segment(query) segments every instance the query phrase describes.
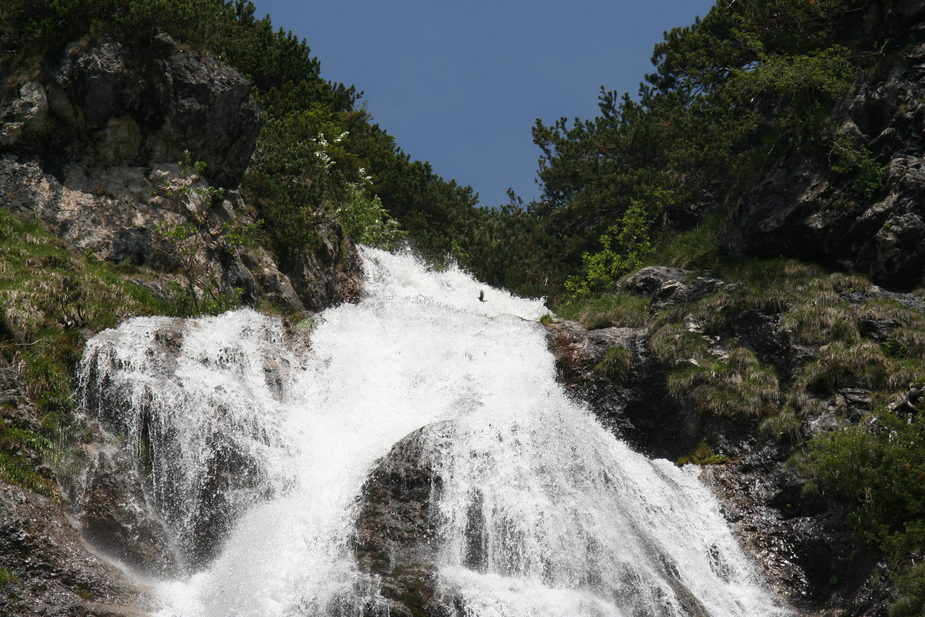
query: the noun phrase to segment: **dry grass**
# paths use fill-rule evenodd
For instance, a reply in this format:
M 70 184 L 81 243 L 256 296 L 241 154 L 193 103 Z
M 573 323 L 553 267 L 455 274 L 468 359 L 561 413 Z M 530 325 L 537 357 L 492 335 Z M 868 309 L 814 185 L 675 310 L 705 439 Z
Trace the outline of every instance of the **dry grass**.
M 682 367 L 694 364 L 703 364 L 712 360 L 707 340 L 701 335 L 695 332 L 689 331 L 683 323 L 668 323 L 653 331 L 649 341 L 650 348 L 660 363 L 672 368 Z
M 831 298 L 829 292 L 816 301 L 799 303 L 786 311 L 782 317 L 781 327 L 792 334 L 796 342 L 806 345 L 819 346 L 836 341 L 855 343 L 861 340 L 857 325 L 857 318 L 852 308 L 838 297 Z

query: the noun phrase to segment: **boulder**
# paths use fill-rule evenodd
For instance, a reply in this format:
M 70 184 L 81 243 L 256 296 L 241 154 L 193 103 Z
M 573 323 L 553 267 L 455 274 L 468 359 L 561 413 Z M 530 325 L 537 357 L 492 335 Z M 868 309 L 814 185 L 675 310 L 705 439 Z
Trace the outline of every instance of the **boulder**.
M 124 453 L 117 453 L 111 456 L 101 449 L 87 471 L 86 484 L 78 497 L 75 509 L 78 513 L 81 532 L 88 541 L 109 556 L 136 570 L 161 577 L 179 574 L 179 563 L 177 557 L 172 553 L 169 532 L 164 522 L 156 514 L 156 509 L 149 503 L 129 461 Z
M 431 505 L 441 489 L 441 479 L 435 472 L 429 450 L 433 435 L 445 437 L 452 428 L 448 423 L 424 426 L 399 441 L 371 472 L 362 490 L 354 538 L 354 549 L 359 570 L 373 577 L 379 593 L 370 599 L 362 611 L 366 617 L 438 617 L 449 614 L 443 600 L 438 598 L 436 572 L 437 545 L 436 540 L 437 521 Z

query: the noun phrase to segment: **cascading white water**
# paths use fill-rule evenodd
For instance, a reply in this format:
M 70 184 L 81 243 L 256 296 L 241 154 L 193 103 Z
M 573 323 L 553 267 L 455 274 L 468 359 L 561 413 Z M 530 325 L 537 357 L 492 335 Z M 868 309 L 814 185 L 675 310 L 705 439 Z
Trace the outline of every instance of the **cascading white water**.
M 85 412 L 125 435 L 139 452 L 148 490 L 182 544 L 195 534 L 217 472 L 244 465 L 244 476 L 223 486 L 235 494 L 223 501 L 233 522 L 216 557 L 201 567 L 192 559 L 185 578 L 159 583 L 160 617 L 274 617 L 330 614 L 336 600 L 340 615 L 362 605 L 363 580 L 354 562 L 351 541 L 361 488 L 375 462 L 408 433 L 435 422 L 450 422 L 451 439 L 433 443 L 429 453 L 443 486 L 433 505 L 439 522 L 438 582 L 441 593 L 460 599 L 455 608 L 472 617 L 563 616 L 767 617 L 789 615 L 760 585 L 693 467 L 683 469 L 636 454 L 601 427 L 588 410 L 568 398 L 556 382 L 554 362 L 537 319 L 547 311 L 541 304 L 485 287 L 458 270 L 429 271 L 411 257 L 367 249 L 363 251 L 366 279 L 364 300 L 326 311 L 310 335 L 310 348 L 298 346 L 277 320 L 246 310 L 184 323 L 182 336 L 164 343 L 171 320 L 150 318 L 132 320 L 92 340 L 82 370 Z M 119 407 L 100 392 L 118 392 Z

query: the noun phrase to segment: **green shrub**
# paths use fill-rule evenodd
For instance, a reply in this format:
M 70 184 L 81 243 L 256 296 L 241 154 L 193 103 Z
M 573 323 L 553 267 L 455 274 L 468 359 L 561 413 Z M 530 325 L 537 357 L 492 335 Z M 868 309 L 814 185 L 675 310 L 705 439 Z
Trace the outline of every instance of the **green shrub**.
M 910 416 L 881 411 L 869 416 L 861 423 L 823 434 L 811 440 L 808 445 L 809 471 L 824 493 L 845 505 L 849 523 L 861 539 L 878 547 L 896 559 L 925 550 L 925 466 L 925 414 L 919 413 Z
M 674 463 L 679 466 L 683 466 L 690 463 L 700 465 L 724 464 L 730 461 L 730 457 L 716 454 L 710 446 L 705 442 L 701 441 L 694 450 L 688 454 L 677 459 Z
M 848 135 L 842 134 L 835 138 L 830 153 L 830 167 L 847 185 L 852 192 L 863 198 L 870 198 L 883 187 L 886 171 L 885 167 L 878 164 L 869 150 L 863 145 L 858 143 Z
M 703 221 L 691 230 L 666 237 L 656 242 L 651 254 L 643 260 L 648 265 L 664 265 L 682 268 L 706 268 L 714 266 L 718 259 L 717 237 L 724 223 L 724 216 L 719 212 L 712 212 L 704 217 Z
M 344 201 L 334 209 L 333 214 L 343 226 L 347 234 L 356 242 L 370 246 L 388 249 L 396 249 L 401 245 L 407 234 L 400 229 L 398 222 L 391 218 L 378 197 L 369 194 L 360 182 L 350 186 Z
M 898 578 L 897 584 L 899 595 L 889 610 L 889 617 L 923 617 L 925 613 L 925 562 L 920 562 L 904 570 Z
M 668 208 L 676 196 L 666 191 L 655 191 L 646 199 L 631 199 L 629 205 L 618 222 L 610 226 L 599 238 L 600 250 L 594 253 L 586 252 L 582 253 L 582 273 L 566 280 L 565 287 L 572 298 L 579 298 L 611 290 L 619 278 L 642 265 L 643 259 L 652 251 L 652 238 L 654 221 L 662 211 Z

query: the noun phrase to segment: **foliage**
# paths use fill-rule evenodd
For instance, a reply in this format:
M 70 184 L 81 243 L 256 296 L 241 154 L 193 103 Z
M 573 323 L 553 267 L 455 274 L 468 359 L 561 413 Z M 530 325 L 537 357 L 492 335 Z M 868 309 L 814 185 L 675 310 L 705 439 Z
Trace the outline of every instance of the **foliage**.
M 925 414 L 915 413 L 910 415 L 883 410 L 873 414 L 861 423 L 820 435 L 809 443 L 808 463 L 821 491 L 845 504 L 849 511 L 848 520 L 859 536 L 893 556 L 898 557 L 925 550 L 925 467 Z
M 925 562 L 920 562 L 905 570 L 898 580 L 899 596 L 890 608 L 888 617 L 922 617 L 925 613 Z
M 26 453 L 37 451 L 48 447 L 48 440 L 42 436 L 31 431 L 14 428 L 8 425 L 6 420 L 0 419 L 0 480 L 17 485 L 32 491 L 49 496 L 54 493 L 54 485 L 51 480 L 39 474 L 36 470 L 35 461 L 26 456 Z M 4 582 L 0 577 L 0 585 Z
M 718 263 L 717 237 L 724 222 L 723 217 L 717 212 L 711 212 L 699 223 L 692 229 L 682 232 L 666 235 L 654 244 L 652 251 L 645 260 L 646 265 L 663 265 L 681 268 L 708 268 Z
M 9 583 L 16 583 L 20 581 L 20 577 L 16 573 L 4 568 L 0 567 L 0 587 L 1 587 Z
M 592 254 L 587 252 L 582 254 L 583 269 L 581 275 L 571 277 L 565 281 L 565 289 L 574 297 L 588 296 L 593 292 L 605 291 L 613 288 L 619 277 L 639 267 L 642 263 L 643 258 L 651 249 L 652 209 L 633 199 L 618 223 L 610 227 L 600 238 L 601 251 Z
M 633 356 L 630 350 L 620 347 L 613 347 L 607 350 L 602 358 L 593 368 L 594 372 L 615 381 L 623 381 L 629 377 L 631 373 L 633 365 Z
M 870 151 L 865 146 L 857 144 L 849 135 L 842 134 L 835 137 L 830 154 L 830 165 L 832 170 L 845 181 L 850 189 L 860 197 L 869 198 L 882 188 L 886 172 L 885 168 L 877 163 Z
M 340 221 L 348 235 L 356 241 L 365 245 L 388 249 L 395 249 L 399 247 L 407 234 L 399 228 L 398 222 L 390 217 L 378 196 L 371 195 L 359 184 L 350 185 L 346 198 L 338 205 L 333 214 Z
M 671 259 L 690 263 L 716 261 L 715 237 L 727 212 L 770 164 L 789 155 L 829 157 L 854 191 L 867 196 L 876 189 L 880 171 L 859 147 L 829 140 L 831 112 L 879 46 L 852 31 L 849 17 L 866 8 L 858 0 L 745 2 L 718 2 L 701 21 L 668 32 L 652 54 L 655 68 L 635 97 L 601 89 L 598 114 L 595 118 L 536 123 L 532 136 L 540 150 L 539 175 L 544 195 L 521 211 L 507 210 L 490 223 L 509 231 L 505 242 L 481 249 L 493 263 L 506 258 L 504 267 L 491 267 L 487 280 L 523 291 L 540 289 L 555 301 L 607 291 L 620 275 L 647 261 L 652 249 L 682 238 L 688 243 Z M 683 235 L 707 219 L 710 223 L 694 236 Z M 506 249 L 514 255 L 497 255 Z
M 356 155 L 346 149 L 348 133 L 340 122 L 343 116 L 319 104 L 307 109 L 292 111 L 269 121 L 261 134 L 258 157 L 247 173 L 244 186 L 246 195 L 264 216 L 266 227 L 278 252 L 285 258 L 304 248 L 312 249 L 322 242 L 317 230 L 336 220 L 355 241 L 376 245 L 396 246 L 404 235 L 383 205 L 381 199 L 369 192 L 371 178 Z
M 701 465 L 723 464 L 729 462 L 730 458 L 722 455 L 716 454 L 710 446 L 705 441 L 701 441 L 694 450 L 688 454 L 677 459 L 675 462 L 678 466 L 683 466 L 690 463 Z
M 222 282 L 219 275 L 201 255 L 208 242 L 212 244 L 225 260 L 240 247 L 254 244 L 262 221 L 246 224 L 236 222 L 225 222 L 218 233 L 210 227 L 210 223 L 205 212 L 207 207 L 222 200 L 226 194 L 223 189 L 203 184 L 201 175 L 206 169 L 206 162 L 192 161 L 189 151 L 184 151 L 184 160 L 179 162 L 180 178 L 178 182 L 166 184 L 159 189 L 170 197 L 177 197 L 184 201 L 185 222 L 176 224 L 162 223 L 155 227 L 154 234 L 159 241 L 155 246 L 183 281 L 183 285 L 177 285 L 177 297 L 182 299 L 185 315 L 217 314 L 240 306 L 243 293 L 241 289 L 228 290 Z

